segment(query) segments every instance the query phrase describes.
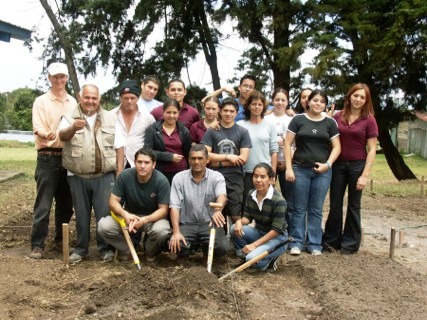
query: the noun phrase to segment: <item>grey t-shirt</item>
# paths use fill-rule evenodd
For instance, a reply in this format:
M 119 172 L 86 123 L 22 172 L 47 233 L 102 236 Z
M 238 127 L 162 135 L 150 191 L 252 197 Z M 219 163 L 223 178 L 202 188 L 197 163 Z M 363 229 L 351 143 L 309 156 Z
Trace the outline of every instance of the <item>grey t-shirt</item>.
M 218 154 L 229 154 L 240 155 L 240 148 L 251 148 L 252 146 L 250 136 L 248 130 L 236 124 L 235 124 L 230 128 L 225 128 L 220 125 L 220 130 L 216 130 L 209 128 L 203 137 L 201 143 L 212 148 L 212 152 Z M 224 175 L 235 174 L 243 174 L 243 170 L 242 166 L 215 168 L 213 169 L 220 172 Z

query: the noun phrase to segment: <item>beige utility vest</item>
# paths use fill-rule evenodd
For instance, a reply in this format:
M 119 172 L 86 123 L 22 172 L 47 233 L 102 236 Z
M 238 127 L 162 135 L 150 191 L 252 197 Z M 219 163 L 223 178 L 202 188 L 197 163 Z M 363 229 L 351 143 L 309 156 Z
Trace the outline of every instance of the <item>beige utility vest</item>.
M 116 121 L 114 115 L 106 111 L 100 107 L 92 130 L 87 124 L 83 129 L 76 132 L 73 138 L 69 141 L 64 142 L 62 161 L 64 168 L 79 176 L 86 178 L 101 176 L 106 173 L 116 170 L 116 153 L 114 148 L 115 132 L 115 127 Z M 76 119 L 80 119 L 82 114 L 78 106 L 72 113 L 64 116 L 67 121 L 72 125 Z

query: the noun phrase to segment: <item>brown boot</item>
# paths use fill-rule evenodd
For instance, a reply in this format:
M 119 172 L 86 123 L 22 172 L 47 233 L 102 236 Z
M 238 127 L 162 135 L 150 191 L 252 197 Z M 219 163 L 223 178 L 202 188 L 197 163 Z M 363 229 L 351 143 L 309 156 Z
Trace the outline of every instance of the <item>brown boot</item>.
M 39 247 L 34 247 L 32 250 L 32 251 L 29 255 L 30 258 L 35 259 L 41 259 L 43 256 L 43 249 Z

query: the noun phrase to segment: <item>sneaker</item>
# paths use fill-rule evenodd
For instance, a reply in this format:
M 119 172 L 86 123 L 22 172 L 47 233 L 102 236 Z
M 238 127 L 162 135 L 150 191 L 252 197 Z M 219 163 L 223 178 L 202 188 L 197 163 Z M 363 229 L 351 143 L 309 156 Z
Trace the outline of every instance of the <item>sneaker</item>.
M 121 263 L 125 263 L 124 264 L 128 263 L 133 262 L 133 258 L 131 254 L 129 253 L 122 253 L 120 252 L 118 257 L 118 261 Z
M 311 253 L 312 256 L 317 256 L 322 254 L 323 253 L 319 250 L 315 250 L 317 249 L 311 251 Z
M 69 262 L 70 264 L 74 264 L 82 261 L 84 257 L 76 253 L 72 253 L 69 257 Z
M 267 269 L 271 269 L 271 271 L 276 271 L 278 267 L 278 262 L 280 261 L 280 257 L 282 256 L 278 256 L 278 257 L 272 259 L 269 264 L 267 268 Z
M 151 256 L 147 255 L 146 258 L 147 263 L 153 263 L 153 264 L 158 262 L 159 261 L 159 257 L 157 256 Z
M 102 259 L 104 263 L 108 263 L 113 261 L 114 259 L 114 253 L 112 251 L 108 251 L 106 252 L 102 255 Z
M 34 247 L 29 255 L 30 258 L 35 259 L 41 259 L 43 256 L 43 249 L 39 247 Z
M 293 255 L 300 255 L 301 253 L 301 249 L 298 248 L 298 247 L 294 247 L 290 249 L 290 254 Z

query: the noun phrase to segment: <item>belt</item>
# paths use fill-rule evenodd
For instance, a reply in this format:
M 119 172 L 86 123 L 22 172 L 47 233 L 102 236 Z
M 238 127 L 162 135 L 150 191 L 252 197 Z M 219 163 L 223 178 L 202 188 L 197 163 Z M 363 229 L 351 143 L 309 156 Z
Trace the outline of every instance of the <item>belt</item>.
M 48 151 L 40 150 L 39 149 L 38 154 L 50 156 L 62 156 L 62 152 L 60 151 Z

